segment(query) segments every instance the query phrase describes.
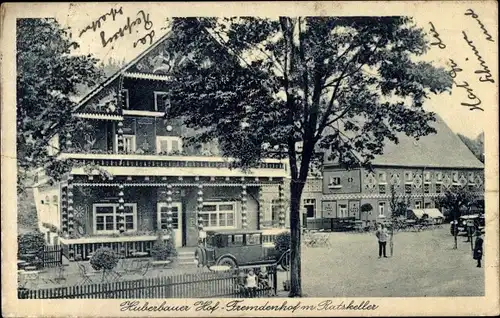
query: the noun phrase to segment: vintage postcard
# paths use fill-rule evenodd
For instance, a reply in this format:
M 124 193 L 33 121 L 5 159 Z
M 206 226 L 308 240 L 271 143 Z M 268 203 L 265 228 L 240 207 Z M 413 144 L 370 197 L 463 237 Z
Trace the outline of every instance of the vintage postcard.
M 2 313 L 5 317 L 240 316 L 416 316 L 499 315 L 498 96 L 498 3 L 493 1 L 327 1 L 323 2 L 6 3 L 1 6 L 2 256 Z

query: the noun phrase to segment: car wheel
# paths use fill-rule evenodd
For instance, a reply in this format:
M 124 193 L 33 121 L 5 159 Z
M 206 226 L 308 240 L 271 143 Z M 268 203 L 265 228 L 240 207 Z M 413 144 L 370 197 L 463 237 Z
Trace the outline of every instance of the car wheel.
M 231 258 L 229 257 L 222 257 L 217 263 L 217 265 L 224 266 L 229 266 L 231 268 L 236 268 L 237 266 L 236 262 Z
M 290 253 L 288 250 L 282 257 L 280 262 L 280 266 L 281 266 L 283 270 L 288 271 L 290 267 Z

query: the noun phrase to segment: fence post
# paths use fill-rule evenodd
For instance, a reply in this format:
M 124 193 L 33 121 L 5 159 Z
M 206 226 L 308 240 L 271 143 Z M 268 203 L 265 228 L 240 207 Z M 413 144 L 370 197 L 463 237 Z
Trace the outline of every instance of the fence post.
M 277 266 L 273 266 L 272 274 L 273 278 L 273 286 L 274 292 L 276 295 L 278 290 L 277 287 L 278 289 L 277 274 Z

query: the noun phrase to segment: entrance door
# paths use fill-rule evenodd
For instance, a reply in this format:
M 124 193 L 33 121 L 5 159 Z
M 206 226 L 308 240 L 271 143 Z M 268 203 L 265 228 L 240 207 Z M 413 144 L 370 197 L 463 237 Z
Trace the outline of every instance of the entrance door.
M 174 233 L 175 247 L 182 247 L 182 204 L 179 202 L 172 202 L 172 228 Z M 158 218 L 157 216 L 158 223 L 158 229 L 167 229 L 167 202 L 158 202 L 157 207 Z

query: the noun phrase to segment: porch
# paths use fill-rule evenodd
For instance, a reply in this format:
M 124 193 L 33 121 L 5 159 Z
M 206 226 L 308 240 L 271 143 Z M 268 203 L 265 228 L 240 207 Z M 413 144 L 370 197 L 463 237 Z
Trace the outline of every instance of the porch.
M 111 249 L 118 253 L 124 254 L 126 258 L 141 257 L 150 257 L 150 251 L 157 239 L 156 235 L 132 235 L 130 236 L 102 236 L 79 238 L 74 239 L 64 238 L 59 239 L 65 257 L 70 260 L 88 260 L 94 251 L 102 247 L 106 247 Z M 177 251 L 182 264 L 194 264 L 194 252 L 197 247 L 178 247 Z M 278 234 L 289 230 L 278 228 L 262 230 L 263 234 L 263 244 L 268 245 L 274 245 L 275 238 Z

